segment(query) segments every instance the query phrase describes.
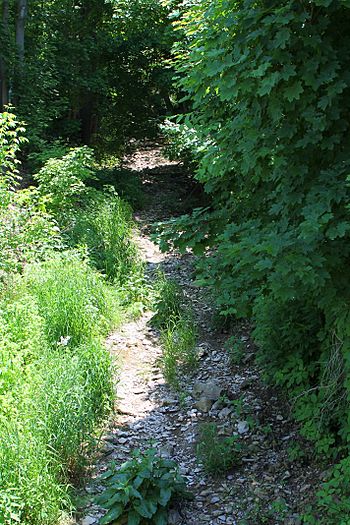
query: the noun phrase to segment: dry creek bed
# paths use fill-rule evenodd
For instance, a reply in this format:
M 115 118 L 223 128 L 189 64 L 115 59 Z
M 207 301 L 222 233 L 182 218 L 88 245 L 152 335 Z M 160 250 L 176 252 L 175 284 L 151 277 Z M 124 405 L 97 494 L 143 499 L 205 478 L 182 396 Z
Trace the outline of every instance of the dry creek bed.
M 111 461 L 121 463 L 130 458 L 133 449 L 145 450 L 151 446 L 156 447 L 162 455 L 170 457 L 178 463 L 194 496 L 193 501 L 184 501 L 170 511 L 169 525 L 241 525 L 277 524 L 294 525 L 300 524 L 299 511 L 311 497 L 313 485 L 320 481 L 322 474 L 313 464 L 291 457 L 291 451 L 300 441 L 296 427 L 289 417 L 289 407 L 275 392 L 264 384 L 253 361 L 254 347 L 250 339 L 248 327 L 241 325 L 235 334 L 245 343 L 246 353 L 243 364 L 234 368 L 230 367 L 224 345 L 230 334 L 213 329 L 211 321 L 213 311 L 204 294 L 193 282 L 194 257 L 190 254 L 160 254 L 158 247 L 149 239 L 149 224 L 170 216 L 166 204 L 175 198 L 181 199 L 187 193 L 179 177 L 182 167 L 163 158 L 161 147 L 152 146 L 138 151 L 126 160 L 127 168 L 140 172 L 149 198 L 147 206 L 134 217 L 140 226 L 137 238 L 150 278 L 158 268 L 181 285 L 188 300 L 192 306 L 200 333 L 197 350 L 200 357 L 198 369 L 184 376 L 181 399 L 166 383 L 159 367 L 161 349 L 157 332 L 148 324 L 152 313 L 146 312 L 138 320 L 130 322 L 108 337 L 106 344 L 121 366 L 116 389 L 118 398 L 115 412 L 103 437 L 96 459 L 89 472 L 90 477 L 81 493 L 90 496 L 92 501 L 84 508 L 78 521 L 80 525 L 95 525 L 104 512 L 93 503 L 93 496 L 103 490 L 98 476 L 107 469 Z M 213 478 L 207 475 L 197 459 L 196 448 L 199 425 L 203 422 L 215 422 L 223 437 L 238 433 L 244 446 L 241 464 L 220 478 Z M 216 402 L 198 402 L 198 384 L 206 385 L 207 392 L 219 390 Z

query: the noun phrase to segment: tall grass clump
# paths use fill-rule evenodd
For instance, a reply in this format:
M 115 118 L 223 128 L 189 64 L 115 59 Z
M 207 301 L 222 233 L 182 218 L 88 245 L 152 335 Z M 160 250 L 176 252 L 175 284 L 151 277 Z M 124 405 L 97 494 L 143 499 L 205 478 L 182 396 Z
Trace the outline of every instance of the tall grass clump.
M 197 367 L 198 357 L 195 348 L 197 337 L 197 331 L 192 316 L 185 316 L 178 319 L 170 319 L 166 327 L 161 330 L 161 342 L 163 350 L 162 355 L 161 362 L 166 380 L 174 387 L 179 387 L 179 374 L 181 370 L 191 370 Z
M 48 160 L 35 176 L 39 184 L 38 189 L 39 199 L 49 213 L 53 215 L 61 230 L 65 245 L 74 249 L 79 249 L 83 247 L 86 251 L 89 264 L 107 277 L 109 281 L 116 285 L 123 296 L 123 301 L 126 305 L 139 300 L 144 302 L 146 298 L 142 291 L 145 284 L 143 277 L 143 266 L 139 258 L 136 245 L 132 238 L 134 225 L 131 206 L 123 200 L 112 186 L 105 186 L 102 190 L 92 187 L 91 183 L 98 182 L 98 170 L 91 149 L 83 147 L 72 149 L 62 157 Z M 99 189 L 102 184 L 95 184 Z
M 109 355 L 101 344 L 95 340 L 71 350 L 62 348 L 54 351 L 50 351 L 40 359 L 32 376 L 30 385 L 28 389 L 28 396 L 26 420 L 33 425 L 38 425 L 41 436 L 54 457 L 57 457 L 67 477 L 76 473 L 84 462 L 84 452 L 93 438 L 96 422 L 100 421 L 107 415 L 113 400 L 113 388 L 111 370 L 112 365 Z
M 104 279 L 74 254 L 69 253 L 54 257 L 51 261 L 28 265 L 23 276 L 13 280 L 10 288 L 3 288 L 0 298 L 0 370 L 0 479 L 1 483 L 0 512 L 0 523 L 48 524 L 57 523 L 61 510 L 69 508 L 69 492 L 70 480 L 81 468 L 84 457 L 92 444 L 96 428 L 108 414 L 113 402 L 112 365 L 110 355 L 99 340 L 115 316 L 115 307 Z
M 68 228 L 68 243 L 73 246 L 86 245 L 91 264 L 97 269 L 102 272 L 111 280 L 121 284 L 125 283 L 131 275 L 138 271 L 140 264 L 138 260 L 136 245 L 132 240 L 132 231 L 133 225 L 131 207 L 116 195 L 110 193 L 104 194 L 95 192 L 84 207 L 75 213 L 71 218 L 71 222 Z
M 195 348 L 198 335 L 191 309 L 186 302 L 184 294 L 180 286 L 174 281 L 166 278 L 163 273 L 159 273 L 155 286 L 154 314 L 151 320 L 151 324 L 159 329 L 162 348 L 161 364 L 166 379 L 175 389 L 179 388 L 179 375 L 180 371 L 193 369 L 197 366 L 198 358 Z
M 35 296 L 45 324 L 45 331 L 48 341 L 52 345 L 68 344 L 73 347 L 102 334 L 106 333 L 111 326 L 116 324 L 119 316 L 118 303 L 118 298 L 115 290 L 107 285 L 103 277 L 89 266 L 88 261 L 79 256 L 74 250 L 55 255 L 48 261 L 27 265 L 24 274 L 24 278 L 30 289 L 31 293 Z

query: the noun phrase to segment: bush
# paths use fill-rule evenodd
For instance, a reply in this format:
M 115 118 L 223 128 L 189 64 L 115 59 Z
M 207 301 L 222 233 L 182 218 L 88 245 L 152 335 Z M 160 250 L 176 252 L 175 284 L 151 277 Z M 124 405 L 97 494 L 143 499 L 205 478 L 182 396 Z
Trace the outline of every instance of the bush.
M 79 148 L 71 149 L 67 154 L 60 158 L 56 157 L 49 158 L 41 169 L 34 177 L 39 183 L 39 191 L 47 208 L 53 212 L 57 213 L 69 209 L 78 204 L 83 195 L 87 192 L 87 188 L 84 182 L 92 176 L 93 152 L 89 147 L 84 146 Z
M 346 2 L 320 0 L 305 4 L 289 2 L 249 2 L 240 4 L 229 2 L 201 2 L 187 8 L 180 25 L 190 43 L 189 53 L 178 53 L 178 70 L 181 84 L 193 109 L 184 121 L 202 144 L 196 176 L 212 199 L 211 209 L 194 210 L 193 216 L 180 219 L 173 243 L 183 249 L 185 245 L 206 253 L 199 265 L 199 284 L 210 286 L 223 314 L 239 318 L 252 317 L 256 324 L 255 336 L 260 345 L 259 360 L 269 366 L 274 381 L 289 389 L 289 394 L 299 400 L 295 405 L 298 419 L 303 421 L 305 434 L 319 442 L 318 448 L 328 452 L 331 444 L 341 441 L 348 448 L 350 428 L 344 410 L 349 395 L 348 360 L 350 350 L 349 329 L 349 303 L 350 293 L 348 267 L 350 221 L 349 212 L 349 158 L 343 153 L 348 150 L 349 58 L 348 54 L 350 9 Z M 170 241 L 165 230 L 163 245 Z

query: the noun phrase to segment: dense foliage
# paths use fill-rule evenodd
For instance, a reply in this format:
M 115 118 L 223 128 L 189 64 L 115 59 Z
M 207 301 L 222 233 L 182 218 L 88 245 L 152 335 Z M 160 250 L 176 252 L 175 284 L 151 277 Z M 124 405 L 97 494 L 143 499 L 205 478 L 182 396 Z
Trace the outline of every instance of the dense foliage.
M 181 85 L 194 109 L 184 120 L 181 132 L 188 130 L 199 167 L 196 175 L 212 198 L 211 209 L 196 210 L 193 216 L 180 219 L 173 242 L 181 247 L 188 245 L 200 250 L 213 247 L 200 266 L 200 283 L 212 286 L 222 314 L 240 317 L 254 316 L 255 324 L 255 339 L 259 345 L 259 359 L 272 380 L 292 392 L 296 417 L 303 422 L 303 433 L 315 441 L 319 452 L 331 453 L 335 444 L 341 453 L 347 450 L 350 433 L 348 411 L 349 395 L 349 306 L 350 294 L 348 264 L 350 247 L 349 184 L 349 109 L 350 105 L 349 46 L 350 5 L 348 1 L 316 0 L 310 2 L 207 0 L 202 2 L 188 2 L 180 27 L 187 34 L 188 49 L 178 49 L 178 68 Z M 343 509 L 334 521 L 340 524 Z M 169 236 L 166 230 L 162 238 L 169 243 Z
M 0 70 L 0 107 L 11 101 L 16 107 L 16 113 L 28 124 L 29 149 L 39 151 L 49 140 L 58 139 L 74 144 L 96 144 L 103 150 L 118 151 L 130 137 L 138 138 L 155 133 L 155 123 L 159 115 L 171 111 L 173 104 L 170 98 L 172 73 L 170 66 L 166 67 L 165 62 L 170 56 L 170 50 L 174 40 L 174 32 L 168 18 L 169 8 L 156 0 L 86 0 L 82 1 L 54 0 L 43 2 L 36 0 L 4 0 L 2 18 Z

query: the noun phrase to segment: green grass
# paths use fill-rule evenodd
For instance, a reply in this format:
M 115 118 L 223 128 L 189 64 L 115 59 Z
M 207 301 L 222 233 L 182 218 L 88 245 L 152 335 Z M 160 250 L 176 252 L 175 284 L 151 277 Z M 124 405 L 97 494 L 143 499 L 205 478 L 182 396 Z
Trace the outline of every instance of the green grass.
M 49 261 L 28 265 L 24 274 L 25 281 L 37 301 L 40 313 L 44 320 L 45 332 L 50 345 L 68 344 L 70 346 L 76 346 L 99 335 L 106 334 L 112 325 L 116 325 L 120 317 L 120 309 L 116 290 L 108 286 L 103 276 L 90 267 L 87 260 L 82 259 L 77 252 L 69 251 L 53 256 Z
M 179 375 L 182 371 L 195 369 L 198 363 L 198 358 L 195 349 L 197 338 L 197 331 L 193 319 L 189 317 L 183 317 L 179 319 L 170 319 L 166 328 L 161 331 L 161 338 L 162 350 L 161 365 L 163 369 L 166 380 L 173 386 L 177 388 L 179 385 Z
M 162 329 L 166 329 L 168 326 L 170 321 L 175 322 L 182 317 L 185 308 L 184 304 L 185 300 L 183 292 L 180 286 L 173 280 L 168 278 L 161 272 L 159 272 L 154 286 L 155 294 L 155 299 L 153 307 L 154 312 L 155 312 L 151 320 L 151 324 L 157 328 Z
M 97 426 L 104 420 L 113 402 L 112 367 L 110 356 L 101 343 L 102 337 L 112 325 L 120 319 L 120 309 L 114 289 L 76 253 L 68 252 L 53 257 L 47 262 L 27 265 L 23 276 L 15 279 L 8 288 L 3 289 L 0 299 L 0 433 L 1 437 L 0 456 L 0 523 L 13 524 L 20 522 L 25 525 L 57 523 L 62 509 L 69 509 L 69 493 L 70 481 L 80 469 Z
M 77 210 L 70 216 L 66 230 L 66 238 L 69 245 L 73 247 L 86 246 L 90 262 L 95 268 L 103 273 L 112 281 L 123 284 L 128 280 L 130 276 L 139 270 L 140 264 L 136 247 L 132 239 L 132 232 L 133 224 L 130 206 L 115 195 L 96 192 L 90 198 L 83 207 Z
M 131 208 L 114 193 L 89 188 L 83 183 L 92 170 L 85 167 L 85 157 L 93 158 L 91 152 L 76 152 L 42 169 L 39 188 L 7 193 L 9 206 L 0 204 L 0 217 L 7 219 L 0 222 L 0 504 L 0 525 L 57 525 L 63 513 L 72 511 L 72 487 L 95 443 L 96 434 L 105 420 L 114 402 L 113 363 L 103 341 L 108 332 L 125 318 L 127 308 L 139 311 L 146 300 L 147 290 L 140 261 L 132 238 L 133 228 Z
M 151 324 L 160 330 L 160 337 L 162 349 L 161 365 L 166 379 L 174 388 L 179 389 L 179 375 L 181 371 L 195 369 L 198 363 L 198 358 L 195 348 L 198 335 L 194 319 L 190 307 L 186 304 L 185 297 L 181 288 L 175 281 L 166 278 L 165 274 L 159 273 L 155 286 L 155 298 L 153 306 L 154 314 L 151 320 Z
M 218 476 L 226 472 L 239 463 L 241 447 L 236 436 L 226 437 L 219 436 L 218 431 L 218 426 L 214 423 L 202 423 L 199 429 L 199 437 L 197 445 L 197 455 L 204 468 L 207 473 L 213 476 Z

